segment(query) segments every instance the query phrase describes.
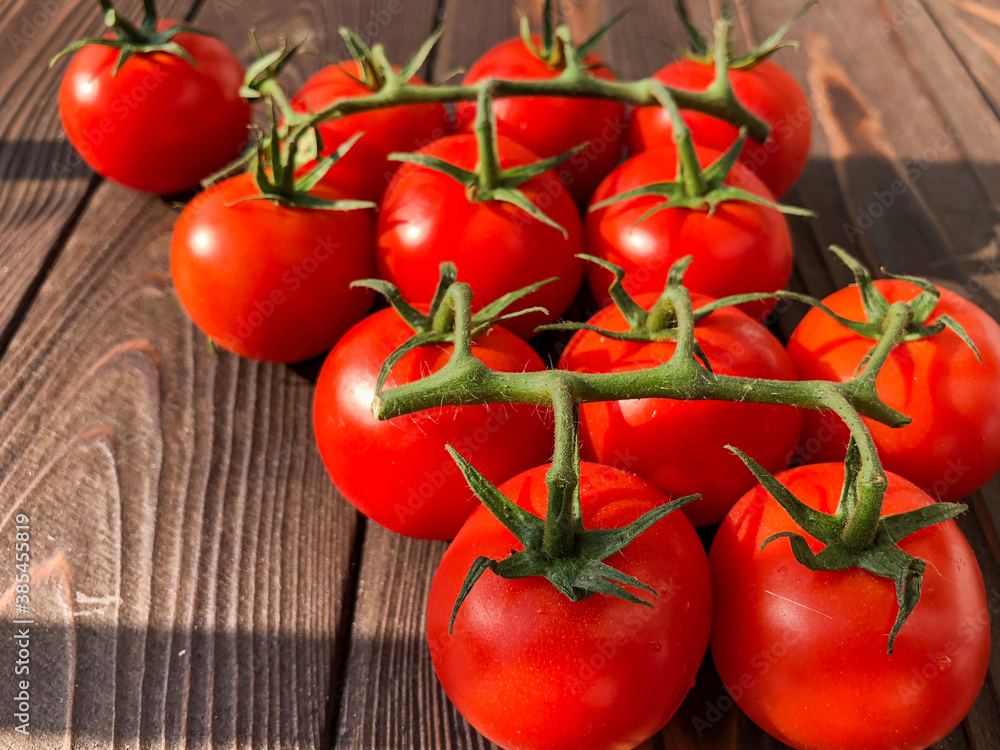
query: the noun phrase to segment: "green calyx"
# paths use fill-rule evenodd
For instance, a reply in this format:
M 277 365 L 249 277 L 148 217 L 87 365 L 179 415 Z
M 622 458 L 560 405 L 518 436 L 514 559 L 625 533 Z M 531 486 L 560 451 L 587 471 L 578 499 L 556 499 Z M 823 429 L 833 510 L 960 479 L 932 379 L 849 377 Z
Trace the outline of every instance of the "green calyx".
M 623 201 L 652 196 L 664 199 L 639 217 L 635 224 L 641 223 L 657 212 L 667 209 L 705 210 L 712 216 L 719 204 L 735 201 L 757 204 L 788 214 L 809 217 L 816 216 L 811 210 L 778 203 L 746 190 L 726 184 L 726 180 L 737 162 L 742 151 L 747 135 L 746 128 L 741 128 L 735 142 L 710 165 L 703 169 L 700 164 L 690 131 L 683 120 L 675 100 L 666 87 L 657 81 L 651 81 L 650 86 L 652 94 L 668 112 L 671 118 L 673 138 L 677 155 L 677 167 L 676 178 L 670 182 L 655 183 L 621 193 L 591 205 L 589 211 L 599 210 Z
M 352 29 L 340 26 L 339 32 L 346 44 L 350 54 L 362 71 L 362 77 L 354 76 L 341 66 L 337 65 L 344 74 L 373 91 L 379 91 L 387 87 L 397 87 L 408 82 L 422 66 L 443 32 L 443 27 L 438 27 L 423 43 L 411 60 L 397 73 L 390 62 L 383 46 L 379 43 L 370 49 L 362 38 Z
M 913 284 L 922 291 L 907 303 L 912 312 L 912 317 L 901 338 L 902 342 L 916 341 L 939 334 L 946 329 L 952 330 L 975 354 L 981 362 L 981 357 L 974 343 L 959 322 L 947 315 L 938 316 L 934 323 L 927 324 L 940 298 L 940 291 L 925 278 L 891 274 L 882 269 L 886 276 Z M 861 296 L 862 304 L 866 317 L 866 321 L 849 321 L 827 309 L 823 310 L 854 332 L 867 338 L 878 340 L 885 329 L 892 306 L 874 284 L 871 274 L 866 267 L 842 248 L 834 245 L 829 248 L 852 272 Z M 865 365 L 871 352 L 859 365 L 859 370 Z
M 555 484 L 558 493 L 572 495 L 571 518 L 574 527 L 566 549 L 560 554 L 549 551 L 545 542 L 550 523 L 521 508 L 505 496 L 449 445 L 449 451 L 475 494 L 498 520 L 514 535 L 523 547 L 500 561 L 481 556 L 474 562 L 462 586 L 452 612 L 449 627 L 451 633 L 460 608 L 481 576 L 488 570 L 505 579 L 515 579 L 542 576 L 574 603 L 597 593 L 616 597 L 635 604 L 651 607 L 651 603 L 630 591 L 630 587 L 658 596 L 653 587 L 612 567 L 604 561 L 620 552 L 654 524 L 682 506 L 699 499 L 698 495 L 684 497 L 648 511 L 627 526 L 609 530 L 585 529 L 581 519 L 578 481 L 575 469 L 567 474 L 557 471 L 555 463 L 549 473 L 550 505 L 554 496 L 552 490 Z
M 814 553 L 805 537 L 797 532 L 780 532 L 763 541 L 761 549 L 782 538 L 788 538 L 793 554 L 798 562 L 813 571 L 839 571 L 858 567 L 876 576 L 894 581 L 898 608 L 897 617 L 889 634 L 888 653 L 892 653 L 896 637 L 920 599 L 922 579 L 927 563 L 899 549 L 898 542 L 923 528 L 953 519 L 968 509 L 964 504 L 937 503 L 904 513 L 879 517 L 875 525 L 873 538 L 864 547 L 854 544 L 850 534 L 850 522 L 856 511 L 863 491 L 860 485 L 867 481 L 857 443 L 852 439 L 849 444 L 845 467 L 845 479 L 838 508 L 834 514 L 826 514 L 811 508 L 797 498 L 772 475 L 742 452 L 731 446 L 727 448 L 740 457 L 774 499 L 781 505 L 804 532 L 825 545 L 818 553 Z M 886 480 L 883 472 L 875 481 L 880 484 L 883 493 Z
M 760 44 L 742 56 L 737 56 L 730 41 L 726 42 L 726 54 L 730 69 L 744 69 L 751 68 L 785 47 L 796 49 L 800 46 L 797 41 L 785 41 L 784 37 L 794 23 L 819 1 L 809 0 L 806 4 Z M 712 53 L 710 45 L 690 20 L 683 0 L 675 0 L 675 10 L 688 38 L 689 49 L 681 51 L 685 56 L 699 63 L 708 64 L 712 63 Z M 732 14 L 728 1 L 722 0 L 722 19 L 731 24 Z
M 569 65 L 584 70 L 591 68 L 585 61 L 587 57 L 611 28 L 615 26 L 632 8 L 625 8 L 617 13 L 605 24 L 578 46 L 574 44 L 568 26 L 553 24 L 554 8 L 551 0 L 545 0 L 542 11 L 542 26 L 540 44 L 536 46 L 532 36 L 530 21 L 524 13 L 519 11 L 520 19 L 520 35 L 525 45 L 533 55 L 544 62 L 551 70 L 562 71 Z
M 175 24 L 161 31 L 156 31 L 159 18 L 154 0 L 143 0 L 144 16 L 142 22 L 137 26 L 116 11 L 111 0 L 100 0 L 105 24 L 114 34 L 113 38 L 97 37 L 89 37 L 76 41 L 60 51 L 52 58 L 49 64 L 50 68 L 62 57 L 86 46 L 95 45 L 116 49 L 119 53 L 112 71 L 114 76 L 133 54 L 161 52 L 176 56 L 196 67 L 197 63 L 185 49 L 173 39 L 179 34 L 184 33 L 212 36 L 210 33 L 184 24 Z
M 472 202 L 500 201 L 514 205 L 535 219 L 559 231 L 565 237 L 569 236 L 567 230 L 548 216 L 519 189 L 520 185 L 550 170 L 588 145 L 584 143 L 562 154 L 533 163 L 505 169 L 501 169 L 497 147 L 496 123 L 492 105 L 493 91 L 488 85 L 479 91 L 476 118 L 474 126 L 479 156 L 476 170 L 467 170 L 433 156 L 420 153 L 406 153 L 394 152 L 388 156 L 392 160 L 412 163 L 447 175 L 465 187 L 468 200 Z
M 376 385 L 375 394 L 379 396 L 392 369 L 408 352 L 425 345 L 455 342 L 456 326 L 454 295 L 448 293 L 457 282 L 457 269 L 453 262 L 444 262 L 439 266 L 440 278 L 427 313 L 422 313 L 406 301 L 397 287 L 390 282 L 380 279 L 365 279 L 352 282 L 350 286 L 369 288 L 384 296 L 393 308 L 414 332 L 413 336 L 392 352 L 382 366 Z M 502 296 L 471 315 L 468 327 L 470 342 L 474 340 L 494 326 L 508 320 L 536 312 L 547 314 L 547 309 L 536 306 L 510 312 L 505 312 L 511 305 L 557 279 L 549 278 Z

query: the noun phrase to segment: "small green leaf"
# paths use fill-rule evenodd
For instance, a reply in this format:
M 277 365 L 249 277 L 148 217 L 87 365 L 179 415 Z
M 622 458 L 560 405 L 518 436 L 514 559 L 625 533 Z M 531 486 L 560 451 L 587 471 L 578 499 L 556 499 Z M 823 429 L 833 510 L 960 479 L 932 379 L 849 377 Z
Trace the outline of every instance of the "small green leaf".
M 937 502 L 911 511 L 881 517 L 879 522 L 882 532 L 895 543 L 924 528 L 951 520 L 965 512 L 968 508 L 965 504 Z
M 446 261 L 439 264 L 439 278 L 429 309 L 427 317 L 428 321 L 433 321 L 436 317 L 441 306 L 444 302 L 449 289 L 457 280 L 457 266 L 452 262 Z
M 372 289 L 386 298 L 389 303 L 397 312 L 400 316 L 417 334 L 429 330 L 430 324 L 430 318 L 421 313 L 404 299 L 398 287 L 387 281 L 380 279 L 362 279 L 351 282 L 350 288 L 363 287 Z
M 707 56 L 709 49 L 708 44 L 704 37 L 697 29 L 690 20 L 685 4 L 682 0 L 675 0 L 675 10 L 682 26 L 686 33 L 691 51 L 696 55 L 703 56 Z
M 568 236 L 568 231 L 552 219 L 537 206 L 522 192 L 515 188 L 500 187 L 493 191 L 491 198 L 517 206 L 532 217 L 546 225 L 560 232 L 565 240 Z
M 407 82 L 420 70 L 434 46 L 440 38 L 444 30 L 444 26 L 438 26 L 432 34 L 426 39 L 417 52 L 400 72 L 399 76 L 402 82 Z
M 868 322 L 880 324 L 888 313 L 889 303 L 881 293 L 874 285 L 871 274 L 865 266 L 839 246 L 831 245 L 830 249 L 853 273 L 862 298 L 862 302 Z
M 491 321 L 516 302 L 520 300 L 541 288 L 558 280 L 558 277 L 551 277 L 543 280 L 504 295 L 480 309 L 472 318 L 473 324 L 480 325 L 486 322 Z
M 318 160 L 315 166 L 302 176 L 297 179 L 295 187 L 298 192 L 309 193 L 327 173 L 331 167 L 339 161 L 354 145 L 363 136 L 365 132 L 359 131 L 345 141 L 331 154 Z
M 747 129 L 745 126 L 740 128 L 738 136 L 734 143 L 704 170 L 704 177 L 710 188 L 716 188 L 722 185 L 732 170 L 742 152 L 747 135 Z
M 978 361 L 982 363 L 982 358 L 979 351 L 969 335 L 957 320 L 948 315 L 942 315 L 937 318 L 938 322 L 951 330 L 973 351 L 976 356 Z
M 651 603 L 633 594 L 623 587 L 627 585 L 642 589 L 658 596 L 654 588 L 634 577 L 626 574 L 602 562 L 596 561 L 589 561 L 580 570 L 574 582 L 574 587 L 586 591 L 612 596 L 634 604 L 652 607 Z
M 819 0 L 810 0 L 806 4 L 758 46 L 746 55 L 733 62 L 733 68 L 751 67 L 764 60 L 782 47 L 798 48 L 798 42 L 783 42 L 782 40 L 793 24 L 803 16 Z
M 526 181 L 545 173 L 575 154 L 590 146 L 588 140 L 558 155 L 528 164 L 510 168 L 501 172 L 501 185 L 510 188 L 516 187 Z
M 586 254 L 580 254 L 576 256 L 586 261 L 599 265 L 612 273 L 614 278 L 608 288 L 609 295 L 616 306 L 632 329 L 641 328 L 646 322 L 648 314 L 639 304 L 634 301 L 625 288 L 623 283 L 626 273 L 622 267 L 601 258 Z
M 700 499 L 701 495 L 689 495 L 656 507 L 646 512 L 627 526 L 614 529 L 589 529 L 582 532 L 578 537 L 577 551 L 581 556 L 596 560 L 604 560 L 620 552 L 658 521 L 687 504 Z
M 892 274 L 887 272 L 883 267 L 882 271 L 887 277 L 911 283 L 922 290 L 921 294 L 909 301 L 910 306 L 913 313 L 913 319 L 916 324 L 923 324 L 930 316 L 940 299 L 940 290 L 928 280 L 920 277 Z
M 420 153 L 402 152 L 393 152 L 388 155 L 388 160 L 411 163 L 440 172 L 450 177 L 460 184 L 468 188 L 475 184 L 477 177 L 476 173 L 459 167 L 436 157 Z
M 489 510 L 518 540 L 526 548 L 540 548 L 544 523 L 542 519 L 523 509 L 504 495 L 451 446 L 447 444 L 446 449 L 459 467 L 471 490 Z
M 383 363 L 376 383 L 375 392 L 376 398 L 381 395 L 384 385 L 396 364 L 408 353 L 423 346 L 444 341 L 445 336 L 437 332 L 431 331 L 423 331 L 415 334 L 392 352 Z
M 449 636 L 453 631 L 454 623 L 460 608 L 482 575 L 496 564 L 492 559 L 484 556 L 480 556 L 475 560 L 468 573 L 464 581 L 452 611 L 449 623 Z
M 617 13 L 606 23 L 596 31 L 576 49 L 576 59 L 582 67 L 585 63 L 585 58 L 591 53 L 608 31 L 616 25 L 632 10 L 629 6 L 621 10 Z
M 347 27 L 340 27 L 338 31 L 341 36 L 344 40 L 353 59 L 357 62 L 362 65 L 367 61 L 371 59 L 371 51 L 360 35 L 353 30 Z
M 683 195 L 683 189 L 676 182 L 659 182 L 626 191 L 615 195 L 609 198 L 591 205 L 588 209 L 589 212 L 605 208 L 614 204 L 636 198 L 653 196 L 671 199 Z

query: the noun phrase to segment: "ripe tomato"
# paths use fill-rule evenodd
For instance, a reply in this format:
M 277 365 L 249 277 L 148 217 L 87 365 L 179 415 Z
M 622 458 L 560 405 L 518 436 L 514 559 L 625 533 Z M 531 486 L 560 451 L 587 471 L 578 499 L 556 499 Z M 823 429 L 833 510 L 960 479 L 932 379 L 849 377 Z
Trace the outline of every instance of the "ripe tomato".
M 548 315 L 532 314 L 509 321 L 507 328 L 520 336 L 530 336 L 535 326 L 556 320 L 575 297 L 583 276 L 583 261 L 574 256 L 583 252 L 583 232 L 576 206 L 556 177 L 550 171 L 519 185 L 524 195 L 569 233 L 565 236 L 512 204 L 498 201 L 473 202 L 463 186 L 450 177 L 428 168 L 408 163 L 401 168 L 385 194 L 377 224 L 377 257 L 380 275 L 398 286 L 404 298 L 416 303 L 430 303 L 438 281 L 440 262 L 453 261 L 458 267 L 458 280 L 471 285 L 477 309 L 505 294 L 550 277 L 560 279 L 523 298 L 511 311 L 534 306 L 546 307 Z M 419 151 L 471 171 L 477 166 L 476 136 L 462 133 L 433 143 Z M 538 161 L 535 155 L 512 140 L 500 136 L 498 146 L 501 167 L 506 168 Z
M 971 548 L 953 520 L 925 528 L 898 543 L 904 551 L 927 562 L 920 600 L 897 636 L 892 656 L 887 654 L 888 635 L 898 613 L 894 583 L 859 569 L 812 573 L 794 559 L 788 540 L 777 540 L 761 550 L 762 543 L 773 534 L 785 531 L 800 532 L 788 515 L 760 485 L 737 502 L 716 534 L 710 553 L 715 608 L 711 648 L 716 667 L 736 702 L 755 723 L 783 742 L 801 750 L 921 750 L 940 740 L 960 722 L 975 700 L 986 673 L 990 649 L 989 614 L 982 576 Z M 830 514 L 836 510 L 844 477 L 844 464 L 822 464 L 795 468 L 778 475 L 779 481 L 808 506 Z M 900 513 L 931 504 L 935 501 L 910 482 L 890 473 L 883 514 Z M 815 553 L 822 546 L 804 534 Z
M 245 73 L 241 63 L 224 43 L 210 36 L 180 33 L 173 38 L 195 60 L 196 66 L 176 55 L 160 52 L 134 54 L 116 74 L 112 73 L 120 51 L 100 45 L 86 45 L 74 55 L 62 80 L 59 96 L 60 115 L 69 140 L 89 166 L 103 176 L 133 189 L 158 194 L 172 194 L 196 187 L 201 180 L 239 157 L 249 137 L 250 107 L 239 95 Z M 178 24 L 174 21 L 159 21 L 159 31 Z
M 621 157 L 627 122 L 623 103 L 575 98 L 543 97 L 515 97 L 495 100 L 493 104 L 499 134 L 515 139 L 543 158 L 557 156 L 587 141 L 590 145 L 554 170 L 578 203 L 585 204 L 598 184 L 618 163 Z M 484 54 L 469 70 L 464 80 L 466 86 L 487 78 L 544 80 L 559 77 L 562 68 L 552 68 L 529 49 L 520 37 L 501 43 Z M 475 119 L 476 103 L 460 101 L 456 110 L 457 129 L 471 132 Z M 616 79 L 593 52 L 585 58 L 592 75 L 605 81 Z M 533 40 L 537 48 L 542 41 L 537 35 Z
M 662 291 L 671 265 L 685 255 L 695 256 L 684 280 L 689 289 L 718 298 L 739 293 L 769 292 L 785 288 L 792 270 L 792 246 L 786 221 L 779 211 L 755 204 L 732 201 L 719 204 L 714 211 L 666 208 L 635 224 L 650 209 L 666 200 L 655 195 L 625 200 L 588 213 L 586 227 L 590 253 L 623 267 L 627 273 L 624 284 L 630 294 Z M 594 204 L 630 190 L 675 179 L 677 154 L 671 146 L 636 155 L 614 170 L 601 184 L 593 197 Z M 773 197 L 761 182 L 737 163 L 726 182 L 773 201 Z M 590 287 L 599 303 L 607 303 L 611 272 L 592 263 L 587 270 Z M 740 309 L 756 318 L 763 318 L 775 305 L 771 300 L 741 304 Z M 702 167 L 712 163 L 720 154 L 708 148 L 695 149 Z
M 594 595 L 574 604 L 540 576 L 506 581 L 487 571 L 476 584 L 458 612 L 452 635 L 448 634 L 449 618 L 466 574 L 479 555 L 500 559 L 523 547 L 484 507 L 473 513 L 445 554 L 434 577 L 428 603 L 427 626 L 432 660 L 442 686 L 461 714 L 486 737 L 508 750 L 600 750 L 635 747 L 658 731 L 674 713 L 693 684 L 706 647 L 711 616 L 710 579 L 703 549 L 694 529 L 682 514 L 674 511 L 606 563 L 656 588 L 659 598 L 636 591 L 653 604 L 651 609 L 606 595 Z M 584 524 L 589 528 L 612 528 L 624 525 L 669 499 L 640 478 L 610 467 L 582 463 L 581 499 Z M 544 516 L 547 500 L 544 465 L 520 474 L 499 488 L 506 496 L 538 516 Z
M 414 333 L 393 309 L 384 309 L 361 321 L 335 346 L 321 371 L 314 400 L 314 423 L 319 449 L 329 474 L 345 498 L 367 516 L 394 532 L 421 539 L 451 539 L 479 504 L 444 446 L 450 444 L 471 462 L 492 482 L 499 483 L 551 456 L 552 446 L 551 414 L 526 405 L 447 406 L 385 421 L 375 420 L 370 410 L 380 369 L 388 356 Z M 512 372 L 545 370 L 545 365 L 536 353 L 518 337 L 496 325 L 473 343 L 473 355 L 495 370 Z M 424 346 L 409 352 L 396 364 L 384 388 L 389 388 L 416 381 L 440 369 L 450 359 L 452 344 Z
M 806 164 L 810 144 L 811 116 L 806 95 L 793 77 L 776 63 L 766 60 L 748 68 L 729 71 L 729 78 L 736 97 L 752 113 L 772 127 L 767 140 L 763 145 L 747 138 L 740 159 L 749 171 L 754 172 L 776 197 L 783 197 L 798 179 Z M 635 153 L 672 144 L 672 128 L 668 112 L 663 107 L 641 107 L 633 110 L 630 123 L 630 152 Z M 681 116 L 692 133 L 694 142 L 723 152 L 736 141 L 738 130 L 735 126 L 698 112 L 684 111 Z M 655 74 L 654 78 L 669 86 L 688 91 L 705 91 L 714 79 L 714 66 L 685 59 L 670 64 Z
M 914 419 L 907 427 L 893 428 L 865 419 L 886 468 L 914 482 L 938 500 L 955 501 L 980 488 L 1000 469 L 1000 326 L 977 306 L 945 288 L 928 322 L 932 323 L 941 315 L 949 315 L 960 323 L 977 347 L 983 359 L 982 364 L 963 341 L 950 329 L 922 340 L 902 344 L 893 351 L 876 379 L 879 396 L 891 407 Z M 788 352 L 803 378 L 839 381 L 851 380 L 858 366 L 875 342 L 850 331 L 816 308 L 806 315 L 790 337 Z M 800 456 L 804 462 L 841 461 L 845 455 L 849 432 L 840 419 L 830 413 L 810 412 L 804 418 Z M 852 286 L 833 294 L 824 301 L 832 310 L 849 319 L 865 319 L 858 287 Z M 876 280 L 875 285 L 890 302 L 912 300 L 921 290 L 907 282 L 896 280 Z
M 364 112 L 322 123 L 319 127 L 323 141 L 322 155 L 332 154 L 337 148 L 357 132 L 365 133 L 337 163 L 338 182 L 351 187 L 352 197 L 379 202 L 399 163 L 386 159 L 391 152 L 412 152 L 448 134 L 451 128 L 447 111 L 443 104 L 422 104 L 395 107 Z M 368 96 L 375 92 L 361 81 L 363 74 L 360 64 L 355 61 L 348 61 L 328 66 L 312 76 L 290 102 L 294 110 L 305 113 L 322 109 L 342 99 Z M 409 80 L 410 85 L 426 85 L 418 76 Z
M 789 407 L 717 401 L 678 401 L 663 399 L 639 399 L 635 400 L 587 403 L 580 407 L 583 457 L 634 472 L 673 497 L 699 493 L 702 499 L 684 506 L 683 511 L 696 526 L 719 522 L 736 500 L 756 483 L 754 477 L 725 446 L 731 443 L 747 453 L 773 473 L 787 467 L 798 442 L 801 423 L 800 411 Z M 796 371 L 780 343 L 766 328 L 735 308 L 722 308 L 696 324 L 695 337 L 717 374 L 785 380 L 796 380 Z M 593 373 L 623 372 L 654 367 L 668 361 L 675 349 L 674 341 L 629 342 L 610 339 L 592 331 L 581 330 L 573 336 L 559 362 L 560 369 Z M 627 331 L 629 326 L 619 310 L 611 304 L 588 321 L 591 325 L 610 331 Z M 636 301 L 647 310 L 656 299 L 656 294 L 639 296 Z M 709 298 L 696 294 L 691 296 L 696 307 L 708 302 Z
M 295 362 L 313 357 L 330 348 L 338 338 L 365 314 L 373 299 L 370 289 L 349 289 L 350 281 L 375 276 L 373 218 L 366 210 L 338 211 L 281 206 L 267 200 L 240 200 L 260 193 L 251 174 L 243 174 L 218 183 L 193 199 L 181 214 L 175 226 L 171 248 L 171 271 L 180 302 L 197 326 L 215 343 L 244 357 L 273 362 Z M 329 186 L 319 185 L 312 193 L 321 199 L 337 200 L 345 197 Z

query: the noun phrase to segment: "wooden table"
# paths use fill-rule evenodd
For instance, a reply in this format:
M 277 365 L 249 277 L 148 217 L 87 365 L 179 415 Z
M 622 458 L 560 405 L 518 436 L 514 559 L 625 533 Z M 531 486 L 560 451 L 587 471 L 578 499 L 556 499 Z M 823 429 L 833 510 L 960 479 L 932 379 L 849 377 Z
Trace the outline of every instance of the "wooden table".
M 444 545 L 402 539 L 360 519 L 329 482 L 313 443 L 309 369 L 263 365 L 211 352 L 179 306 L 168 273 L 167 250 L 178 206 L 104 182 L 83 166 L 63 137 L 56 106 L 59 71 L 47 72 L 46 61 L 70 40 L 101 29 L 95 0 L 7 0 L 0 8 L 0 391 L 0 748 L 461 748 L 488 745 L 452 710 L 435 681 L 423 635 L 425 594 Z M 1000 0 L 830 0 L 800 21 L 793 35 L 804 47 L 778 56 L 808 90 L 815 119 L 812 160 L 789 200 L 821 211 L 817 220 L 790 219 L 797 253 L 794 287 L 821 296 L 850 281 L 848 273 L 822 248 L 840 242 L 872 265 L 931 277 L 1000 315 L 1000 253 L 997 236 L 1000 173 Z M 458 0 L 161 0 L 162 12 L 216 31 L 249 61 L 248 26 L 270 48 L 282 34 L 338 59 L 344 52 L 336 27 L 357 26 L 367 40 L 384 43 L 395 60 L 407 58 L 443 17 L 448 27 L 429 64 L 430 77 L 439 80 L 517 30 L 512 3 Z M 777 746 L 731 706 L 717 677 L 708 667 L 680 714 L 652 744 L 654 748 L 768 748 Z M 667 0 L 632 0 L 633 10 L 600 48 L 619 76 L 640 77 L 665 64 L 682 37 Z M 29 515 L 31 553 L 31 735 L 14 732 L 14 544 L 17 513 Z M 969 500 L 973 511 L 958 521 L 979 556 L 995 615 L 1000 602 L 997 480 Z M 1000 648 L 994 648 L 989 679 L 968 718 L 939 747 L 984 750 L 1000 748 Z M 741 33 L 760 40 L 798 7 L 800 0 L 759 0 L 739 6 Z M 594 29 L 620 7 L 618 1 L 565 0 L 562 7 L 575 34 Z M 324 63 L 319 56 L 301 56 L 287 76 L 293 88 Z M 802 312 L 790 309 L 778 326 L 787 334 Z M 697 23 L 707 27 L 710 10 L 691 1 Z M 524 3 L 537 20 L 540 2 Z

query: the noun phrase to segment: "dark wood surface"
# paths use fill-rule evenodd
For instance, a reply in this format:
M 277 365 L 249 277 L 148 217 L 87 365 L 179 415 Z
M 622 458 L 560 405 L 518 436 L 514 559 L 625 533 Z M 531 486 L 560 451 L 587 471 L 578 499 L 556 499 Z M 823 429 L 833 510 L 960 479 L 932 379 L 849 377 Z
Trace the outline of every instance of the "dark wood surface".
M 167 249 L 179 206 L 104 182 L 78 161 L 63 137 L 56 106 L 59 72 L 45 69 L 50 55 L 72 39 L 101 28 L 93 0 L 11 0 L 0 9 L 0 287 L 0 550 L 14 550 L 13 515 L 29 513 L 32 527 L 32 736 L 17 735 L 6 698 L 15 693 L 9 654 L 14 618 L 13 560 L 0 552 L 0 748 L 475 748 L 489 746 L 452 709 L 435 681 L 423 635 L 425 597 L 444 544 L 408 541 L 367 523 L 339 498 L 321 465 L 310 431 L 311 384 L 305 370 L 254 364 L 224 353 L 213 355 L 179 308 L 168 274 Z M 794 30 L 804 48 L 778 56 L 806 88 L 814 114 L 812 160 L 789 200 L 819 210 L 817 220 L 791 220 L 797 255 L 794 285 L 821 297 L 850 280 L 823 248 L 840 243 L 876 267 L 929 276 L 1000 316 L 1000 0 L 836 0 L 812 10 Z M 267 44 L 304 37 L 317 54 L 300 57 L 289 74 L 290 88 L 344 49 L 335 28 L 351 24 L 404 60 L 442 19 L 447 29 L 427 68 L 438 81 L 517 30 L 513 3 L 464 0 L 161 0 L 163 11 L 215 30 L 249 60 L 248 26 Z M 708 664 L 688 701 L 650 748 L 778 748 L 735 709 L 725 710 L 724 689 Z M 682 36 L 666 0 L 633 0 L 633 11 L 599 49 L 620 76 L 644 76 L 666 63 Z M 969 500 L 973 510 L 959 521 L 980 559 L 991 600 L 1000 598 L 1000 483 L 996 479 Z M 971 714 L 939 747 L 990 750 L 1000 747 L 1000 649 L 994 648 L 989 678 Z M 744 0 L 739 6 L 740 37 L 759 40 L 797 8 L 799 0 Z M 562 0 L 566 20 L 579 36 L 595 28 L 621 7 L 613 0 Z M 908 188 L 868 226 L 864 217 L 896 178 L 906 178 Z M 697 24 L 707 27 L 713 3 L 688 3 Z M 791 309 L 777 323 L 787 334 L 801 312 Z M 524 10 L 537 19 L 541 2 L 522 0 Z

